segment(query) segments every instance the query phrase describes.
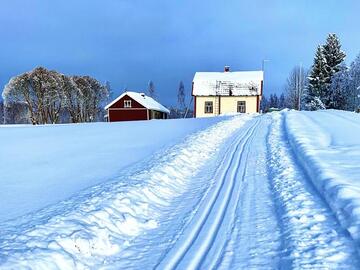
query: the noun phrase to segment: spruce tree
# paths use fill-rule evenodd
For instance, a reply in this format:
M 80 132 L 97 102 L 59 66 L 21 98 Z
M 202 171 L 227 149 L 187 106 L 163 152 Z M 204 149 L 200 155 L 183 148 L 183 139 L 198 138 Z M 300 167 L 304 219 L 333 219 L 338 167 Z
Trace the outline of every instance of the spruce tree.
M 267 96 L 263 96 L 260 103 L 260 108 L 263 113 L 264 113 L 268 112 L 269 106 L 269 102 L 267 98 L 265 97 Z
M 360 53 L 352 63 L 351 62 L 349 73 L 349 93 L 350 91 L 348 98 L 348 109 L 354 111 L 358 109 L 359 108 L 359 104 L 360 84 Z
M 325 80 L 325 92 L 322 97 L 320 97 L 326 108 L 334 108 L 332 101 L 335 97 L 336 99 L 336 94 L 342 95 L 338 90 L 335 94 L 331 91 L 333 90 L 331 86 L 333 77 L 342 69 L 341 65 L 344 61 L 346 55 L 341 49 L 341 45 L 339 40 L 336 34 L 329 34 L 327 38 L 326 43 L 323 47 L 323 54 L 326 62 L 325 67 L 325 71 L 326 75 Z M 340 95 L 338 99 L 341 99 Z
M 279 98 L 279 103 L 278 105 L 279 109 L 284 109 L 286 106 L 286 101 L 284 93 L 282 93 Z
M 344 52 L 342 51 L 340 42 L 336 34 L 329 34 L 327 38 L 326 43 L 322 46 L 318 46 L 315 56 L 313 65 L 309 75 L 309 85 L 306 98 L 305 98 L 308 109 L 313 110 L 324 108 L 334 108 L 335 105 L 334 100 L 338 99 L 342 99 L 341 94 L 338 89 L 333 93 L 334 88 L 331 86 L 333 77 L 341 70 L 341 66 L 346 56 Z
M 342 64 L 346 56 L 346 55 L 341 49 L 341 45 L 339 40 L 336 34 L 329 34 L 327 38 L 326 43 L 323 47 L 324 51 L 323 51 L 325 59 L 326 59 L 326 67 L 327 71 L 330 76 L 330 77 L 341 70 L 342 68 L 341 64 Z
M 331 98 L 331 102 L 329 106 L 330 108 L 342 110 L 346 110 L 348 107 L 348 97 L 351 96 L 349 84 L 349 74 L 347 66 L 343 64 L 342 63 L 341 68 L 338 72 L 333 75 L 330 87 Z
M 308 78 L 309 82 L 308 89 L 305 99 L 306 105 L 309 110 L 316 110 L 322 108 L 323 106 L 316 107 L 316 104 L 319 104 L 318 100 L 322 100 L 326 92 L 327 83 L 329 79 L 328 76 L 326 64 L 326 58 L 325 58 L 323 46 L 318 46 L 315 54 L 314 61 L 313 65 Z

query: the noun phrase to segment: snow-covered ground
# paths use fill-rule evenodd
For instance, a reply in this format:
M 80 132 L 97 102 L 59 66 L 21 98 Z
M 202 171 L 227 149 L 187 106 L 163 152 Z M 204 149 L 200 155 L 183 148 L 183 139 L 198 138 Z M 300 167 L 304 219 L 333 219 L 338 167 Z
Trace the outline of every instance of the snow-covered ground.
M 312 182 L 336 215 L 337 218 L 344 228 L 346 228 L 359 247 L 360 243 L 360 134 L 360 115 L 353 113 L 342 111 L 328 110 L 330 111 L 308 112 L 299 113 L 289 112 L 286 116 L 286 129 L 291 144 L 295 151 L 300 163 L 304 167 Z
M 22 176 L 0 182 L 8 193 L 19 189 L 19 211 L 8 221 L 12 207 L 16 209 L 16 199 L 10 208 L 5 198 L 0 199 L 3 220 L 0 224 L 0 269 L 269 269 L 359 269 L 360 211 L 360 172 L 358 164 L 360 160 L 360 118 L 357 114 L 335 111 L 303 112 L 284 111 L 263 115 L 244 115 L 205 119 L 133 123 L 82 125 L 77 126 L 0 128 L 0 135 L 7 151 L 1 158 L 8 167 L 0 174 L 12 176 L 12 172 Z M 44 202 L 33 203 L 32 192 L 38 189 L 36 196 L 45 196 Z M 41 141 L 46 147 L 38 152 L 32 150 L 39 146 Z M 46 197 L 46 188 L 53 186 L 54 190 Z M 18 159 L 28 162 L 22 168 Z M 6 160 L 15 153 L 20 156 Z M 40 179 L 32 176 L 50 176 Z M 67 158 L 74 162 L 61 162 Z M 54 167 L 62 173 L 52 172 Z
M 155 153 L 160 151 L 181 141 L 190 134 L 201 130 L 223 119 L 210 118 L 200 120 L 186 119 L 167 121 L 148 121 L 113 123 L 104 123 L 48 126 L 6 126 L 0 125 L 0 188 L 0 222 L 23 215 L 68 198 L 80 191 L 93 185 L 111 180 L 120 174 L 123 169 L 142 160 L 149 158 Z

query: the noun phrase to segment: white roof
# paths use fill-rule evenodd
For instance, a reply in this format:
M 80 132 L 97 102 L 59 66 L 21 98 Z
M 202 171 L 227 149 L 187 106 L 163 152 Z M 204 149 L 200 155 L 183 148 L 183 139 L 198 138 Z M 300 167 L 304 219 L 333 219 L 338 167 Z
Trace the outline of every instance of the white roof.
M 134 100 L 146 108 L 152 110 L 160 111 L 161 112 L 170 113 L 170 111 L 165 107 L 156 101 L 152 98 L 148 96 L 147 96 L 143 93 L 134 92 L 130 91 L 126 91 L 113 101 L 106 106 L 105 109 L 108 109 L 123 97 L 127 95 Z
M 237 72 L 196 72 L 193 80 L 194 86 L 193 91 L 193 95 L 198 96 L 221 95 L 229 95 L 230 91 L 232 95 L 238 96 L 261 95 L 261 83 L 263 80 L 263 71 L 239 71 Z

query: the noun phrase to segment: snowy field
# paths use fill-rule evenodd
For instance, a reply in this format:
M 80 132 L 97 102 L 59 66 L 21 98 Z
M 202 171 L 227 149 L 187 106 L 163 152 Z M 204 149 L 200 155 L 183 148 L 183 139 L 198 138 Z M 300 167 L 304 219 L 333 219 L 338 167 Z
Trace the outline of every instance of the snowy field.
M 221 120 L 221 119 L 210 118 L 197 121 L 193 119 L 166 121 L 149 121 L 114 123 L 104 123 L 68 125 L 44 126 L 11 125 L 7 126 L 0 125 L 0 162 L 1 166 L 0 175 L 1 194 L 0 199 L 0 222 L 26 214 L 65 199 L 84 189 L 113 179 L 122 172 L 122 169 L 150 157 L 155 153 L 182 141 L 188 135 L 203 129 Z
M 3 165 L 0 175 L 0 269 L 359 269 L 360 227 L 360 139 L 360 118 L 358 114 L 331 110 L 314 112 L 283 111 L 264 115 L 243 115 L 202 119 L 176 120 L 106 124 L 71 125 L 36 127 L 0 127 L 0 135 L 3 143 L 0 160 Z

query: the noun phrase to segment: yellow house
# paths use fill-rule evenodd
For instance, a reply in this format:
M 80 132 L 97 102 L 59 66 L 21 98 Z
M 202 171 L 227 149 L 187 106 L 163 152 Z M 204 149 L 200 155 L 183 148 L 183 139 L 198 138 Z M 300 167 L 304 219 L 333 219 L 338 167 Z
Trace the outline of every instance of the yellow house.
M 244 71 L 230 72 L 230 68 L 226 66 L 223 72 L 197 72 L 194 77 L 192 88 L 192 94 L 194 98 L 194 117 L 208 117 L 230 113 L 254 113 L 260 111 L 260 104 L 263 88 L 263 71 Z

